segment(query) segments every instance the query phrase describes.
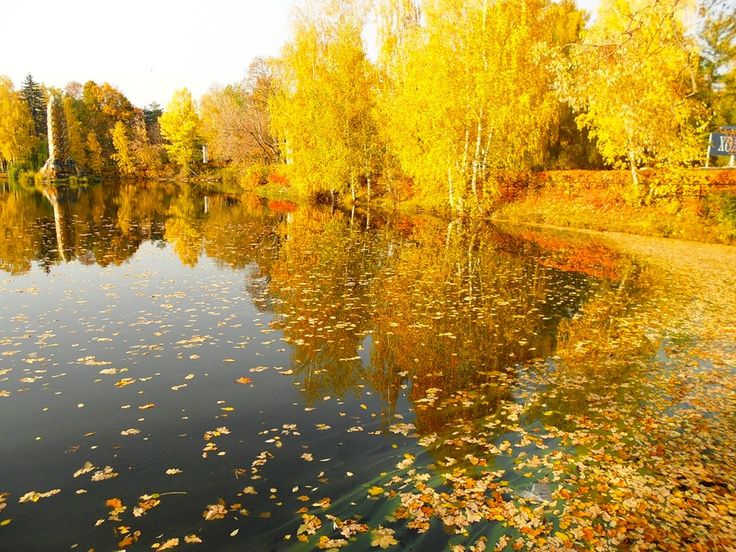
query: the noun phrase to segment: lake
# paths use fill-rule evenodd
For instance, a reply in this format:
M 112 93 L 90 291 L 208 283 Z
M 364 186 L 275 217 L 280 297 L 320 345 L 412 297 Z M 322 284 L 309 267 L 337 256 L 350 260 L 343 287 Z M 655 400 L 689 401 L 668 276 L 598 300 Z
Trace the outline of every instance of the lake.
M 732 247 L 639 237 L 446 220 L 429 215 L 325 208 L 157 182 L 105 183 L 81 188 L 0 186 L 0 551 L 197 549 L 210 550 L 352 549 L 463 550 L 549 548 L 729 549 L 736 537 L 736 253 Z

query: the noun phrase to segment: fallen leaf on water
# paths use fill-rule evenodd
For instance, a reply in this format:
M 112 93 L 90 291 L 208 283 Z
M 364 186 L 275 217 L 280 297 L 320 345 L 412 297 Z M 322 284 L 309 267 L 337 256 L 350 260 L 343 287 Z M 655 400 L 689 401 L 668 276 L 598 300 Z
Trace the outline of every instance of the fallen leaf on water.
M 141 532 L 137 530 L 129 534 L 118 543 L 118 548 L 122 549 L 132 545 L 140 539 Z
M 385 490 L 381 487 L 377 486 L 374 486 L 368 489 L 368 491 L 369 495 L 373 496 L 377 496 L 383 494 Z
M 106 506 L 111 509 L 108 519 L 115 521 L 120 521 L 119 515 L 128 509 L 123 504 L 120 498 L 111 498 L 106 501 Z
M 96 469 L 96 468 L 91 462 L 87 461 L 86 461 L 83 467 L 78 470 L 74 472 L 73 477 L 76 478 L 80 476 L 90 472 Z
M 202 514 L 204 519 L 208 521 L 220 519 L 224 519 L 228 512 L 224 505 L 224 503 L 220 502 L 221 503 L 208 505 L 206 510 Z
M 110 466 L 105 466 L 102 470 L 96 471 L 91 477 L 91 481 L 101 481 L 114 478 L 118 476 L 118 473 L 114 472 L 113 468 Z
M 312 504 L 313 507 L 317 507 L 325 509 L 329 507 L 331 504 L 331 500 L 329 497 L 325 497 L 319 501 Z
M 327 535 L 322 535 L 319 540 L 317 544 L 317 548 L 324 550 L 336 550 L 340 548 L 344 547 L 348 545 L 348 541 L 344 539 L 332 539 L 326 536 Z
M 179 545 L 179 538 L 171 538 L 162 543 L 155 543 L 150 547 L 152 548 L 160 552 L 160 551 L 172 549 Z
M 49 491 L 41 493 L 35 491 L 31 491 L 19 498 L 19 503 L 36 502 L 41 499 L 50 497 L 60 493 L 62 491 L 59 489 L 54 489 Z
M 159 495 L 157 494 L 150 495 L 145 495 L 139 496 L 140 500 L 137 506 L 133 510 L 133 515 L 136 517 L 140 517 L 146 514 L 147 512 L 160 504 Z
M 114 386 L 118 388 L 121 388 L 132 384 L 136 382 L 136 378 L 123 378 L 115 383 Z
M 235 380 L 237 382 L 235 383 L 246 385 L 246 384 L 250 384 L 252 382 L 252 378 L 251 378 L 243 376 Z
M 379 524 L 379 527 L 371 532 L 371 546 L 386 549 L 399 543 L 394 537 L 394 530 L 389 528 L 385 528 Z

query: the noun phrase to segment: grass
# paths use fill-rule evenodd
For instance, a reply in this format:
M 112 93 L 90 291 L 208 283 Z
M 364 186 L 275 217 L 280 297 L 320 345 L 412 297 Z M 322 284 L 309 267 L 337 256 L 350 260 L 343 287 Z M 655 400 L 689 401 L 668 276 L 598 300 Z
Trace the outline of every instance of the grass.
M 515 201 L 500 206 L 493 214 L 492 220 L 529 223 L 606 231 L 613 231 L 650 236 L 677 238 L 698 241 L 731 244 L 736 243 L 736 196 L 727 192 L 713 193 L 702 198 L 697 197 L 663 201 L 653 205 L 640 206 L 627 203 L 623 198 L 622 191 L 614 188 L 577 191 L 573 194 L 562 193 L 555 189 L 545 189 L 530 193 Z

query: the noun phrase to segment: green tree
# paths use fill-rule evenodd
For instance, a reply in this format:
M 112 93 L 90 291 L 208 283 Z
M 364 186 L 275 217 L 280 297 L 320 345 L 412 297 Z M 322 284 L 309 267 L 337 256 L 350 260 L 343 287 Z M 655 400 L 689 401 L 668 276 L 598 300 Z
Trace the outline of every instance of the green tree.
M 34 127 L 35 135 L 43 140 L 46 136 L 47 132 L 46 96 L 41 85 L 34 80 L 31 74 L 28 74 L 25 79 L 21 88 L 21 95 L 27 104 L 34 123 Z
M 153 102 L 143 109 L 143 115 L 145 124 L 145 128 L 148 135 L 149 142 L 152 144 L 161 144 L 162 142 L 161 132 L 159 124 L 159 117 L 163 114 L 163 110 L 157 102 Z
M 164 113 L 159 119 L 162 135 L 168 142 L 165 146 L 171 159 L 179 165 L 183 174 L 189 174 L 197 156 L 200 143 L 200 120 L 189 89 L 183 88 L 175 92 Z

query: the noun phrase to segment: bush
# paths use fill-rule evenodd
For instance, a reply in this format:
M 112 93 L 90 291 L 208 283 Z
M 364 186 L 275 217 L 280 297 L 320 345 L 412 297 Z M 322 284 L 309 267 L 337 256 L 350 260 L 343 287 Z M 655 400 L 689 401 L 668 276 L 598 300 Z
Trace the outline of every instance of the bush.
M 242 182 L 245 188 L 253 188 L 267 184 L 269 181 L 270 168 L 266 165 L 261 163 L 256 163 L 246 168 L 243 177 Z
M 284 186 L 288 186 L 289 184 L 288 178 L 280 172 L 276 171 L 277 170 L 272 170 L 267 177 L 267 182 L 271 184 L 281 185 Z
M 662 203 L 670 206 L 669 210 L 676 212 L 681 205 L 684 197 L 700 197 L 708 185 L 708 176 L 702 171 L 696 171 L 681 167 L 669 167 L 652 171 L 642 172 L 642 202 L 647 205 Z

